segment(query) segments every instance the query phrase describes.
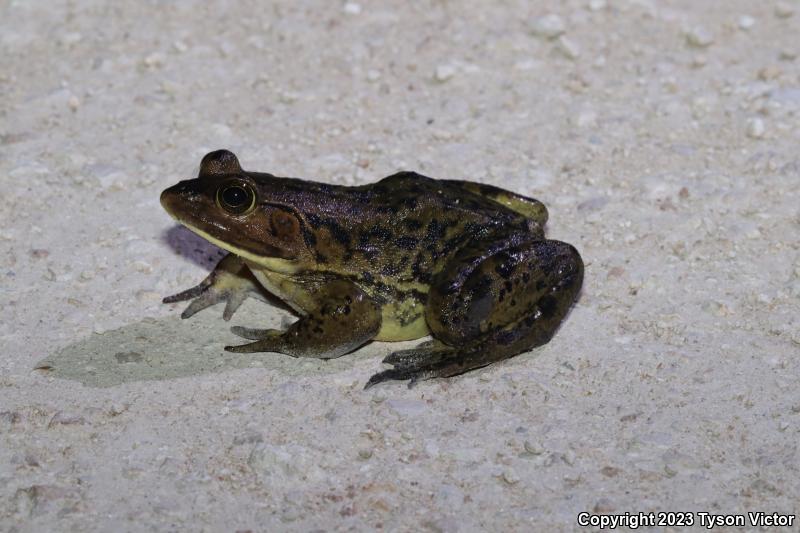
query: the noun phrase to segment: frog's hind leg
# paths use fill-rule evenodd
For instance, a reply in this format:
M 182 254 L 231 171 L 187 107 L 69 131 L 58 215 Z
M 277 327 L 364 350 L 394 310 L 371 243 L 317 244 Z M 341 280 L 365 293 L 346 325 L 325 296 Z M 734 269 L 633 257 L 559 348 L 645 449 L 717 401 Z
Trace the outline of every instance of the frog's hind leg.
M 426 319 L 436 342 L 391 354 L 383 361 L 395 367 L 371 377 L 366 387 L 391 379 L 411 379 L 410 386 L 420 380 L 436 377 L 449 377 L 505 359 L 548 342 L 569 310 L 581 287 L 583 275 L 583 264 L 576 250 L 565 242 L 543 240 L 507 248 L 484 259 L 472 268 L 464 266 L 469 252 L 438 276 L 429 295 Z
M 456 184 L 469 192 L 483 196 L 508 208 L 538 223 L 539 227 L 543 228 L 548 219 L 548 212 L 546 206 L 541 202 L 535 199 L 522 195 L 491 185 L 467 181 L 450 180 L 450 182 Z

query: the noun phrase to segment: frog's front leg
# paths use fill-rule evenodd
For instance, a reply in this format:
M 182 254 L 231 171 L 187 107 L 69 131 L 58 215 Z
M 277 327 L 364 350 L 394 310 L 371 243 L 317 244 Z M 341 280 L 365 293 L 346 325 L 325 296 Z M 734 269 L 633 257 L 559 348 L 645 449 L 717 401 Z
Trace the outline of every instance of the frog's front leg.
M 313 298 L 319 305 L 307 310 L 307 314 L 296 321 L 284 332 L 272 329 L 262 330 L 234 327 L 232 332 L 256 342 L 238 346 L 226 346 L 224 350 L 238 353 L 275 352 L 297 357 L 309 357 L 327 359 L 338 357 L 354 350 L 375 337 L 380 329 L 382 320 L 380 307 L 363 291 L 353 283 L 345 280 L 335 280 L 307 290 L 312 292 Z
M 225 321 L 229 320 L 247 297 L 252 296 L 265 301 L 260 285 L 242 259 L 230 252 L 220 261 L 212 272 L 199 284 L 189 289 L 163 299 L 163 303 L 173 303 L 193 299 L 180 316 L 185 319 L 190 317 L 199 311 L 220 302 L 225 301 L 226 305 L 222 315 Z
M 434 278 L 426 307 L 426 319 L 435 343 L 393 353 L 383 361 L 395 367 L 371 377 L 366 387 L 391 379 L 410 379 L 412 384 L 418 380 L 456 375 L 515 355 L 548 342 L 569 310 L 581 287 L 583 276 L 583 264 L 579 254 L 570 244 L 551 240 L 519 241 L 512 238 L 504 243 L 475 244 L 458 253 L 446 268 Z

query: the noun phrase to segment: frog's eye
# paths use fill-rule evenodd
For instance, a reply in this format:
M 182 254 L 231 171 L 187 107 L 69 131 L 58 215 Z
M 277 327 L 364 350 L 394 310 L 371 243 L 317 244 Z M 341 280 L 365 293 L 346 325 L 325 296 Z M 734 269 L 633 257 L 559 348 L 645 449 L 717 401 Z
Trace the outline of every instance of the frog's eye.
M 243 214 L 251 210 L 255 205 L 255 195 L 252 189 L 245 183 L 234 182 L 234 183 L 223 184 L 217 191 L 216 199 L 219 206 L 232 214 Z

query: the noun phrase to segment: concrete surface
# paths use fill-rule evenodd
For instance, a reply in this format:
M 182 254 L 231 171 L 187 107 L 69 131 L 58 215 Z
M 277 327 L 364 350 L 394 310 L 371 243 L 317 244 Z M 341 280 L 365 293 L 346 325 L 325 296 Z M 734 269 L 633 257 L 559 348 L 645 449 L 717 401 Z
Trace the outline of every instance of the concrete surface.
M 7 531 L 480 531 L 578 530 L 577 513 L 686 511 L 715 513 L 798 512 L 800 405 L 800 2 L 602 0 L 367 2 L 113 2 L 5 1 L 0 21 L 0 529 Z M 437 177 L 479 180 L 538 197 L 551 209 L 548 236 L 576 244 L 587 264 L 583 297 L 550 345 L 454 380 L 360 389 L 393 345 L 373 344 L 334 362 L 300 361 L 278 356 L 233 357 L 220 351 L 233 338 L 218 306 L 185 323 L 159 299 L 200 281 L 220 252 L 172 223 L 157 203 L 160 190 L 195 173 L 202 154 L 223 147 L 236 151 L 245 168 L 344 184 L 365 183 L 405 168 Z M 250 301 L 231 323 L 264 327 L 285 324 L 288 312 Z

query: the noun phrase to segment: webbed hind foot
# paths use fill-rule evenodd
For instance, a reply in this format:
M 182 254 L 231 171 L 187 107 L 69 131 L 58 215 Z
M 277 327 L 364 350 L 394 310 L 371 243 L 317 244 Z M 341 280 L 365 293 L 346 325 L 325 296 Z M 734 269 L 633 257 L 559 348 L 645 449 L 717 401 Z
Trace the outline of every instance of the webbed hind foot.
M 434 341 L 427 341 L 414 348 L 394 352 L 384 359 L 383 363 L 393 365 L 392 369 L 385 370 L 374 375 L 369 379 L 364 388 L 367 389 L 381 382 L 393 380 L 410 380 L 407 387 L 411 388 L 421 381 L 439 377 L 449 377 L 463 373 L 478 366 L 467 366 L 467 359 L 463 350 L 445 345 Z

